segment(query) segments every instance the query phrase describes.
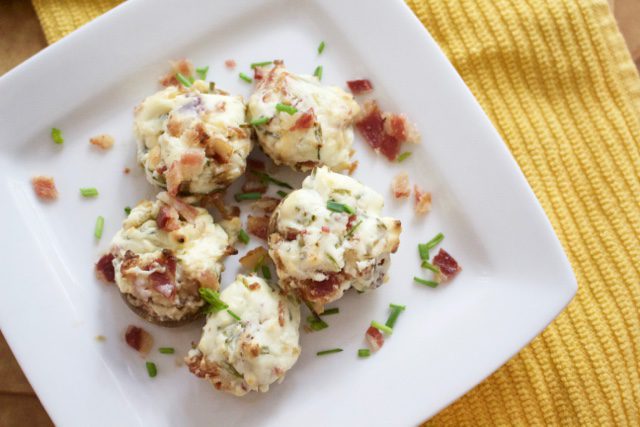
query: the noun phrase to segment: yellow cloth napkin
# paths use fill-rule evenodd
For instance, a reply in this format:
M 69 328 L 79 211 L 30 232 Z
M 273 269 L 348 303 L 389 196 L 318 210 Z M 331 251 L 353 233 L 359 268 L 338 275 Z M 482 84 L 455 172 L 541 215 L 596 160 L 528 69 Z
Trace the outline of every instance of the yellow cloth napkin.
M 409 5 L 435 38 L 492 120 L 515 157 L 546 212 L 567 253 L 579 283 L 579 294 L 566 310 L 539 337 L 485 381 L 431 420 L 434 425 L 636 425 L 640 424 L 640 80 L 605 0 L 406 0 Z M 32 0 L 49 42 L 53 42 L 120 2 L 113 0 Z

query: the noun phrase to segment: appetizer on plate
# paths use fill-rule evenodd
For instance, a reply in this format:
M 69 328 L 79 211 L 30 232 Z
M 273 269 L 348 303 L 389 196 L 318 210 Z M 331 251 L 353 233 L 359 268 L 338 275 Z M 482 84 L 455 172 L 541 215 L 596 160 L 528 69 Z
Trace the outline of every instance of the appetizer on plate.
M 226 187 L 245 172 L 246 159 L 252 148 L 249 130 L 242 127 L 245 122 L 245 105 L 241 96 L 232 96 L 199 79 L 188 87 L 181 85 L 168 87 L 146 98 L 135 110 L 134 132 L 138 141 L 138 161 L 143 166 L 149 182 L 167 189 L 170 194 L 205 194 Z
M 299 339 L 300 309 L 297 302 L 270 287 L 264 280 L 254 275 L 248 276 L 238 275 L 235 281 L 220 293 L 203 291 L 203 297 L 210 302 L 208 319 L 197 347 L 189 352 L 186 361 L 191 372 L 197 376 L 209 380 L 215 388 L 241 397 L 250 391 L 267 392 L 270 385 L 277 381 L 282 381 L 286 372 L 295 364 L 300 353 Z
M 324 305 L 340 298 L 344 291 L 352 287 L 361 293 L 376 288 L 384 282 L 390 262 L 390 254 L 398 250 L 401 227 L 400 220 L 380 216 L 383 206 L 382 196 L 350 177 L 332 172 L 326 167 L 316 168 L 303 182 L 302 188 L 287 195 L 272 215 L 269 228 L 269 253 L 275 264 L 282 288 L 286 291 L 294 291 L 299 297 L 312 304 L 316 312 L 322 312 Z
M 360 109 L 352 95 L 337 87 L 323 86 L 316 76 L 299 75 L 287 70 L 279 60 L 271 69 L 257 68 L 258 85 L 248 102 L 248 117 L 256 132 L 259 143 L 267 155 L 278 165 L 284 164 L 301 171 L 308 171 L 317 166 L 325 165 L 335 171 L 342 171 L 351 168 L 353 132 L 352 124 Z
M 218 289 L 220 275 L 223 269 L 222 260 L 233 251 L 229 237 L 220 225 L 215 224 L 209 213 L 204 209 L 192 206 L 162 191 L 155 202 L 142 201 L 133 209 L 112 241 L 109 252 L 100 259 L 96 265 L 97 274 L 105 281 L 115 282 L 128 305 L 144 319 L 166 326 L 173 326 L 190 321 L 198 315 L 205 303 L 200 296 L 199 288 Z

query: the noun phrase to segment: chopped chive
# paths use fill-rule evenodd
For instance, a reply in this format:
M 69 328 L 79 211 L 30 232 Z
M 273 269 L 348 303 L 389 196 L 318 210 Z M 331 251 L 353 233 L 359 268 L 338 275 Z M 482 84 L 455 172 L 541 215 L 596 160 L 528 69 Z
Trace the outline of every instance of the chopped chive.
M 262 265 L 262 267 L 261 268 L 263 277 L 267 280 L 271 280 L 272 277 L 271 274 L 269 267 L 266 265 Z
M 426 244 L 418 244 L 418 249 L 420 258 L 424 261 L 428 261 L 430 257 L 429 253 L 429 249 Z
M 215 82 L 209 82 L 209 92 L 211 93 L 215 92 L 216 84 Z
M 208 288 L 199 288 L 199 293 L 202 298 L 209 306 L 206 310 L 207 313 L 216 312 L 228 308 L 228 305 L 221 300 L 219 293 Z
M 402 162 L 408 158 L 412 155 L 412 152 L 407 151 L 402 153 L 396 158 L 397 162 Z
M 128 206 L 124 208 L 124 211 L 127 216 L 131 214 L 132 208 Z
M 253 79 L 244 73 L 242 72 L 239 73 L 239 78 L 243 80 L 248 83 L 252 83 Z
M 189 87 L 192 85 L 191 81 L 186 77 L 182 74 L 178 72 L 176 75 L 177 80 L 184 86 L 188 88 Z
M 346 233 L 345 238 L 348 238 L 352 236 L 356 229 L 360 226 L 363 221 L 364 220 L 360 220 Z
M 358 357 L 365 358 L 365 357 L 369 357 L 371 353 L 370 354 L 370 349 L 358 349 Z
M 272 64 L 274 62 L 272 61 L 265 61 L 261 62 L 251 63 L 250 67 L 251 69 L 255 69 L 256 67 L 260 67 Z
M 387 327 L 392 328 L 394 327 L 398 317 L 399 317 L 400 313 L 406 309 L 406 306 L 393 304 L 390 304 L 391 313 L 390 314 L 385 324 Z
M 62 137 L 62 133 L 60 129 L 56 128 L 52 128 L 51 131 L 51 136 L 54 142 L 59 145 L 64 143 L 64 138 Z
M 339 313 L 339 309 L 338 307 L 334 307 L 326 310 L 321 314 L 322 316 L 326 315 L 330 315 L 337 314 Z
M 229 309 L 227 309 L 228 314 L 229 314 L 234 318 L 239 321 L 241 321 L 241 318 L 235 313 L 231 310 Z
M 277 103 L 275 107 L 277 111 L 281 112 L 285 112 L 291 115 L 292 115 L 299 111 L 293 106 L 280 103 Z
M 146 362 L 146 369 L 149 376 L 149 377 L 153 378 L 157 376 L 157 368 L 154 362 Z
M 318 331 L 321 330 L 328 328 L 329 325 L 327 323 L 320 319 L 320 320 L 315 319 L 313 316 L 308 316 L 307 320 L 310 328 L 314 331 Z
M 340 348 L 335 348 L 333 349 L 325 350 L 317 352 L 316 355 L 319 356 L 336 353 L 342 352 L 344 350 Z
M 246 193 L 236 193 L 234 196 L 235 200 L 239 202 L 245 200 L 257 200 L 261 198 L 262 194 L 258 192 L 250 192 Z
M 413 280 L 418 283 L 420 284 L 434 288 L 438 287 L 438 283 L 434 281 L 428 280 L 423 279 L 418 277 L 414 277 Z
M 196 72 L 200 78 L 202 80 L 206 80 L 207 75 L 209 70 L 209 66 L 204 66 L 206 67 L 202 67 L 196 68 Z
M 244 229 L 240 229 L 237 236 L 240 241 L 245 244 L 248 244 L 250 240 L 250 236 L 248 234 Z
M 102 216 L 98 216 L 96 220 L 95 226 L 94 229 L 94 235 L 98 240 L 102 237 L 104 226 L 104 217 Z
M 263 172 L 252 170 L 250 172 L 255 175 L 261 178 L 261 179 L 263 183 L 270 182 L 281 187 L 287 188 L 289 189 L 293 189 L 293 187 L 287 183 L 283 181 L 277 179 Z
M 429 262 L 425 260 L 425 261 L 422 262 L 421 267 L 425 269 L 427 269 L 434 272 L 435 273 L 439 273 L 440 271 L 438 267 Z
M 265 117 L 261 117 L 253 120 L 249 123 L 253 126 L 259 126 L 267 123 L 270 119 L 270 118 Z
M 443 233 L 438 233 L 435 237 L 425 244 L 428 249 L 432 249 L 444 239 L 444 237 Z
M 322 54 L 324 50 L 326 45 L 324 41 L 323 42 L 322 40 L 317 49 L 318 54 Z
M 96 188 L 90 187 L 92 188 L 80 188 L 80 192 L 83 197 L 95 197 L 99 195 L 98 191 Z
M 281 197 L 283 198 L 287 196 L 288 194 L 287 192 L 280 190 L 276 192 L 278 193 L 277 194 Z
M 161 347 L 157 350 L 162 354 L 173 354 L 175 353 L 175 349 L 172 347 Z
M 322 80 L 323 71 L 323 67 L 318 65 L 314 71 L 313 75 L 317 77 L 319 79 L 317 80 Z
M 195 81 L 194 77 L 190 76 L 188 76 L 188 79 L 191 84 L 193 84 Z
M 393 331 L 393 329 L 374 320 L 374 321 L 371 322 L 371 326 L 389 335 L 391 335 Z
M 355 209 L 347 205 L 330 200 L 331 201 L 328 201 L 326 206 L 328 210 L 330 210 L 334 212 L 354 214 L 355 213 Z

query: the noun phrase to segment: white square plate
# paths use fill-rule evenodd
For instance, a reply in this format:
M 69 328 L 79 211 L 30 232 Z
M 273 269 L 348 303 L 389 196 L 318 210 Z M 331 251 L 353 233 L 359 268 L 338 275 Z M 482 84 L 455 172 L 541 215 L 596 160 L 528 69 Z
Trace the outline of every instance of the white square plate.
M 63 425 L 412 425 L 425 420 L 481 381 L 537 335 L 574 296 L 577 283 L 548 221 L 512 157 L 467 88 L 421 24 L 401 0 L 380 2 L 328 0 L 296 1 L 130 0 L 24 63 L 0 79 L 0 183 L 4 200 L 0 216 L 5 235 L 0 251 L 5 278 L 0 291 L 0 326 L 20 363 L 54 421 Z M 303 355 L 282 384 L 274 385 L 269 393 L 236 398 L 216 391 L 175 364 L 175 357 L 151 353 L 160 371 L 155 379 L 148 378 L 143 361 L 124 344 L 122 336 L 127 324 L 144 324 L 123 305 L 114 288 L 95 281 L 93 265 L 123 220 L 123 207 L 155 192 L 135 166 L 132 127 L 132 106 L 157 89 L 156 78 L 167 70 L 167 59 L 190 57 L 196 65 L 211 65 L 209 77 L 231 92 L 249 95 L 251 87 L 237 78 L 238 71 L 247 71 L 251 62 L 281 57 L 293 71 L 311 73 L 318 64 L 325 66 L 323 82 L 343 86 L 348 79 L 368 77 L 384 110 L 406 113 L 424 135 L 422 145 L 410 147 L 414 155 L 402 164 L 393 164 L 372 152 L 360 138 L 355 143 L 360 166 L 354 176 L 386 196 L 385 214 L 402 218 L 404 229 L 400 251 L 392 257 L 391 281 L 373 293 L 348 295 L 337 304 L 341 314 L 327 318 L 331 328 L 302 336 Z M 412 283 L 412 276 L 421 274 L 416 246 L 441 231 L 447 235 L 443 245 L 465 268 L 453 282 L 432 290 Z M 434 193 L 433 211 L 425 218 L 414 217 L 411 203 L 393 201 L 388 187 L 391 177 L 406 169 L 413 180 Z M 358 360 L 356 350 L 364 345 L 363 334 L 372 319 L 385 321 L 389 302 L 408 305 L 383 349 L 370 359 Z M 181 357 L 199 335 L 200 324 L 171 330 L 145 325 L 160 346 L 176 346 Z M 30 177 L 39 174 L 55 176 L 61 196 L 55 203 L 40 203 L 31 190 Z M 88 138 L 100 133 L 110 133 L 118 141 L 112 150 L 102 154 L 89 147 Z M 107 222 L 103 239 L 97 243 L 92 236 L 96 215 L 105 215 Z M 77 188 L 95 185 L 101 192 L 97 199 L 81 199 Z M 55 146 L 49 135 L 51 127 L 63 129 L 65 145 Z M 235 273 L 238 258 L 230 258 L 222 284 L 227 284 Z M 315 351 L 337 346 L 345 352 L 316 358 Z M 231 57 L 239 63 L 236 71 L 225 69 L 223 62 Z M 321 39 L 328 46 L 320 57 L 315 52 Z M 135 169 L 129 176 L 121 173 L 125 165 Z M 108 339 L 102 344 L 94 339 L 99 333 Z

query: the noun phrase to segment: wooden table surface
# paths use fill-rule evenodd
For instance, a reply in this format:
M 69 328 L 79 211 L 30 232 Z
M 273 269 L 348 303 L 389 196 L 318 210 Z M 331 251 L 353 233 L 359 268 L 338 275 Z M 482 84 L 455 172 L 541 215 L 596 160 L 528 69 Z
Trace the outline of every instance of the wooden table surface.
M 52 426 L 51 422 L 16 361 L 0 332 L 0 427 L 9 427 Z M 1 75 L 47 46 L 45 39 L 30 1 L 26 0 L 0 0 L 0 75 Z M 640 24 L 640 0 L 609 0 L 609 1 L 636 65 L 640 67 Z

